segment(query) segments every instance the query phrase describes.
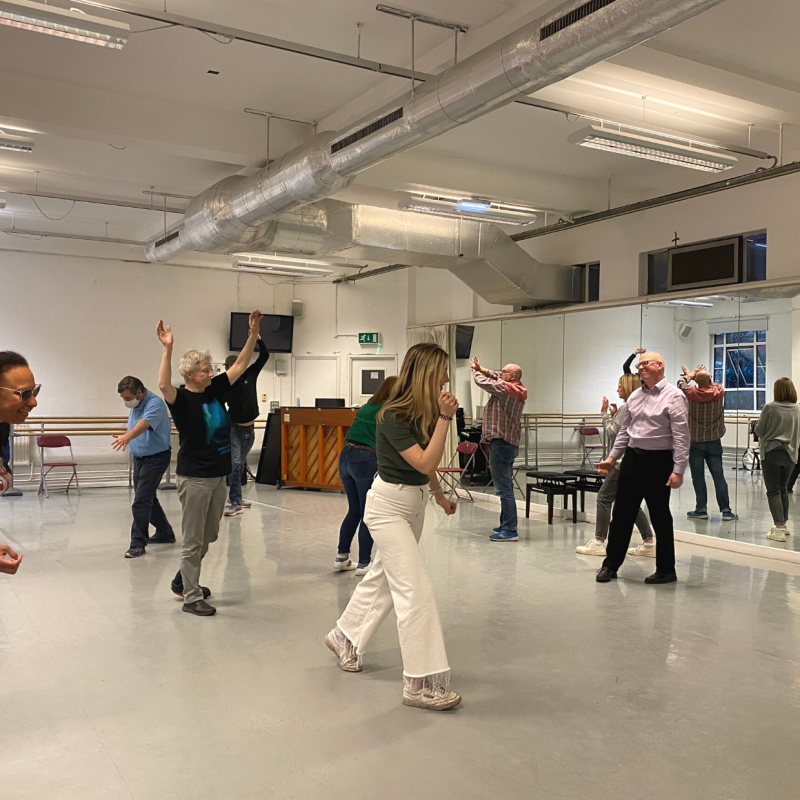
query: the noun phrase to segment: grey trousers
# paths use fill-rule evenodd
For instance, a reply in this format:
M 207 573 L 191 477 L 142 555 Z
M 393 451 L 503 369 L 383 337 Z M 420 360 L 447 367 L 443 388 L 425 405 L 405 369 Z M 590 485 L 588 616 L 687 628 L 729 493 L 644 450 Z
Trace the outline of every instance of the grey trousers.
M 596 528 L 595 537 L 599 540 L 605 540 L 608 534 L 614 501 L 616 497 L 620 473 L 619 466 L 616 466 L 612 472 L 607 476 L 597 496 L 596 507 Z M 643 540 L 652 539 L 654 535 L 646 514 L 640 506 L 635 523 Z
M 785 524 L 788 518 L 789 503 L 787 485 L 795 465 L 784 448 L 778 447 L 763 454 L 761 462 L 763 479 L 766 489 L 766 493 L 771 514 L 775 524 Z
M 180 571 L 183 581 L 184 603 L 191 603 L 203 598 L 200 586 L 201 562 L 211 543 L 217 540 L 220 523 L 224 511 L 227 494 L 225 476 L 213 478 L 196 478 L 177 475 L 177 494 L 182 507 L 182 519 L 181 523 L 182 539 Z

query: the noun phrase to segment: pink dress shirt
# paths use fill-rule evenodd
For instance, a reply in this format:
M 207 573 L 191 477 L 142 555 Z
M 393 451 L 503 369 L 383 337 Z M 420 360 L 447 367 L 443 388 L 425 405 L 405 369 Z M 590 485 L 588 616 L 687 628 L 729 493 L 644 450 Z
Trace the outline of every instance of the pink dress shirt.
M 683 475 L 687 465 L 690 441 L 687 402 L 683 393 L 664 378 L 651 389 L 643 387 L 634 391 L 627 400 L 625 418 L 615 441 L 610 456 L 616 459 L 623 455 L 627 447 L 649 450 L 673 450 L 673 473 Z

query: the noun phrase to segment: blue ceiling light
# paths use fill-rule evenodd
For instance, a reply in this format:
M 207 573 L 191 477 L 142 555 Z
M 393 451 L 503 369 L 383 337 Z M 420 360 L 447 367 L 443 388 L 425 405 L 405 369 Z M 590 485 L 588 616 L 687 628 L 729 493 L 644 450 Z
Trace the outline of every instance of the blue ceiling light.
M 477 199 L 461 199 L 456 204 L 456 208 L 462 211 L 466 211 L 476 213 L 480 213 L 488 211 L 491 207 L 490 201 Z

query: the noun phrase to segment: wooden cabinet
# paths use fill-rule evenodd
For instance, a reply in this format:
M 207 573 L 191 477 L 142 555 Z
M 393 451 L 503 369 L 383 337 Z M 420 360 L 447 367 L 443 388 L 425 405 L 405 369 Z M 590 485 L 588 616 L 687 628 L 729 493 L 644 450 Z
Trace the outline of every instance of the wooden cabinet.
M 343 490 L 338 473 L 338 460 L 347 434 L 356 416 L 356 409 L 329 409 L 284 407 L 280 409 L 281 431 L 281 478 L 279 486 Z

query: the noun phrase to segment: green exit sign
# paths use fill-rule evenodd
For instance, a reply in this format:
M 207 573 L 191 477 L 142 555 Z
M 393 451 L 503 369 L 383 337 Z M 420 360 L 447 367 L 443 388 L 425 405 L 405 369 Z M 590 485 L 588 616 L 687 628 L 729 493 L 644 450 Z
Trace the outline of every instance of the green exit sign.
M 374 344 L 376 345 L 380 343 L 380 333 L 359 333 L 358 336 L 359 340 L 359 344 Z

